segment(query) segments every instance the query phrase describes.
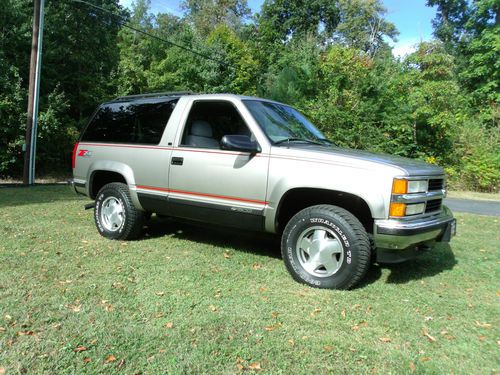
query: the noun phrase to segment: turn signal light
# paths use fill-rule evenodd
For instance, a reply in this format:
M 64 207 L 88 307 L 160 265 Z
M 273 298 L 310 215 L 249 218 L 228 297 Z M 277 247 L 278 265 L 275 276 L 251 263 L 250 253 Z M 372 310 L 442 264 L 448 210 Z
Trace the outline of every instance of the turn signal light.
M 395 194 L 406 194 L 408 190 L 408 181 L 404 179 L 395 179 L 393 180 L 392 193 Z
M 390 211 L 389 215 L 393 217 L 401 217 L 405 216 L 406 206 L 407 205 L 403 203 L 399 203 L 393 202 L 390 205 Z

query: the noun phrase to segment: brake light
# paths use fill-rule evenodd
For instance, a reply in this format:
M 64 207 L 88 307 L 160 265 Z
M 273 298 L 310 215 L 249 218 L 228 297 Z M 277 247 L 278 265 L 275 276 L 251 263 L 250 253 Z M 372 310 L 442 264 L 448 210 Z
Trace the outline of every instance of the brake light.
M 76 154 L 79 144 L 79 142 L 76 142 L 73 149 L 72 158 L 72 168 L 75 169 L 76 165 Z

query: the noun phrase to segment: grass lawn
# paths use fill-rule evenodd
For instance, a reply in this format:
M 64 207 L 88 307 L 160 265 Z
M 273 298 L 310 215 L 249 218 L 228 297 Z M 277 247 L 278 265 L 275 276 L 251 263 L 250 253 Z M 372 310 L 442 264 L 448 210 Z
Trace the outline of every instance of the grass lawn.
M 0 189 L 0 374 L 35 373 L 203 373 L 226 374 L 245 372 L 284 374 L 351 373 L 440 373 L 485 374 L 498 373 L 500 345 L 499 319 L 500 313 L 499 254 L 500 224 L 498 218 L 457 213 L 458 234 L 450 245 L 441 245 L 414 261 L 391 267 L 373 266 L 365 282 L 352 292 L 313 289 L 296 283 L 288 275 L 280 258 L 278 243 L 273 239 L 153 219 L 143 240 L 128 243 L 107 240 L 99 236 L 94 226 L 92 212 L 83 210 L 84 199 L 76 197 L 66 186 Z
M 447 195 L 449 198 L 464 199 L 492 201 L 500 201 L 500 194 L 498 193 L 485 193 L 481 192 L 461 191 L 448 191 Z

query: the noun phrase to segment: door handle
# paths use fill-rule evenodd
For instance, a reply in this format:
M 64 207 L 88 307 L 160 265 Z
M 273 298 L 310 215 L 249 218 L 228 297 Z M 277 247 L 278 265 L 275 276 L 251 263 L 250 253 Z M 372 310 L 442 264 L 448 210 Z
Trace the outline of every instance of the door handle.
M 183 165 L 183 162 L 184 158 L 182 157 L 172 157 L 171 160 L 171 164 L 174 165 Z

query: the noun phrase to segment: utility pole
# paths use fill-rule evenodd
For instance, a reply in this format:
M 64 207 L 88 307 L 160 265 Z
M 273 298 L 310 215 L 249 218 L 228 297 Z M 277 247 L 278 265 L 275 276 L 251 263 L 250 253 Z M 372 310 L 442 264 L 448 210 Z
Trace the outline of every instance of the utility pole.
M 24 161 L 23 182 L 26 186 L 34 184 L 35 178 L 35 171 L 36 145 L 38 118 L 39 92 L 40 81 L 41 59 L 43 34 L 44 16 L 44 0 L 34 0 L 33 32 L 30 67 L 29 90 L 27 116 L 26 137 Z

